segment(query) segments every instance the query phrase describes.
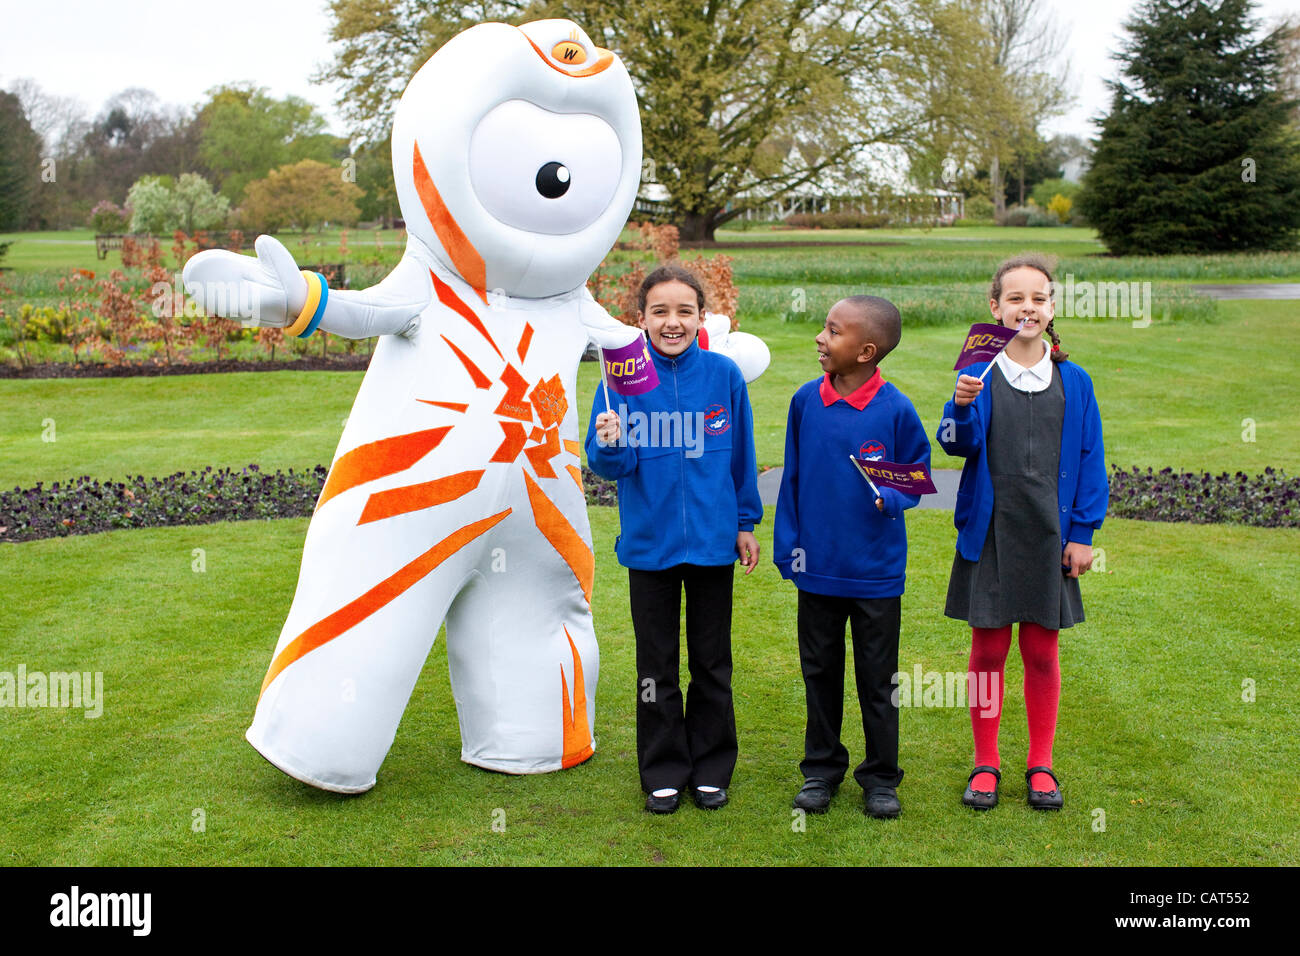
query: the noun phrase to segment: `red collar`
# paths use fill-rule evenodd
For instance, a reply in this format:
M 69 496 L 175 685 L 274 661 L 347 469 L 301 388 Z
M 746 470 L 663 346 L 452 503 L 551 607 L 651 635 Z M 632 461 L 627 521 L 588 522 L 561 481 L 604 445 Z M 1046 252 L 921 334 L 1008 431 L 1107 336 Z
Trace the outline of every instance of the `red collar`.
M 878 366 L 872 376 L 862 385 L 847 396 L 841 396 L 831 383 L 831 373 L 826 373 L 820 385 L 819 392 L 825 407 L 833 405 L 836 401 L 843 400 L 859 411 L 865 409 L 883 385 L 884 380 Z

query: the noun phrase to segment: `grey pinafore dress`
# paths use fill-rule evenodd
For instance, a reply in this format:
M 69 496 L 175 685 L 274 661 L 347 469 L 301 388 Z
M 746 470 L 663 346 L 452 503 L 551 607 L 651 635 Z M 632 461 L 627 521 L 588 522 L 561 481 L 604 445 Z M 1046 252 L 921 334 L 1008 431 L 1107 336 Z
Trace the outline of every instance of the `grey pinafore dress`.
M 952 567 L 944 615 L 966 621 L 974 628 L 997 628 L 1028 620 L 1048 629 L 1065 629 L 1084 620 L 1079 580 L 1067 576 L 1061 565 L 1062 549 L 1057 501 L 1060 446 L 1065 405 L 1064 388 L 1059 370 L 1053 363 L 1051 385 L 1035 394 L 1013 388 L 998 367 L 989 374 L 993 412 L 986 436 L 987 460 L 994 493 L 993 513 L 979 561 L 970 562 L 957 553 Z

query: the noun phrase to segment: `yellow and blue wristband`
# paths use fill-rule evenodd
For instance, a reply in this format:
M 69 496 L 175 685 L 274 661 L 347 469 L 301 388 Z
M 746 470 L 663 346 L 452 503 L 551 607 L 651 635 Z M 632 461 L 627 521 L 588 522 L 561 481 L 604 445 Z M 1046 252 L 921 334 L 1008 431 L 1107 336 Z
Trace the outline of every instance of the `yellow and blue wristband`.
M 324 276 L 319 273 L 305 271 L 301 273 L 307 284 L 308 291 L 307 299 L 301 312 L 293 324 L 285 329 L 285 334 L 306 339 L 316 330 L 324 314 L 328 298 L 328 286 Z

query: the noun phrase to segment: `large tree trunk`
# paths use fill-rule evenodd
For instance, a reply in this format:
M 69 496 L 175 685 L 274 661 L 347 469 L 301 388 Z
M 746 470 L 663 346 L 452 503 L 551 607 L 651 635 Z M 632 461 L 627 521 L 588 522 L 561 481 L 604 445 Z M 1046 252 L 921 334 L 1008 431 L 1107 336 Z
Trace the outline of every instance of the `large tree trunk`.
M 1005 186 L 998 156 L 994 154 L 990 162 L 989 175 L 990 185 L 994 207 L 994 220 L 1000 223 L 1006 215 L 1005 192 Z
M 682 242 L 705 241 L 714 241 L 715 219 L 713 213 L 685 212 L 679 225 L 679 238 Z

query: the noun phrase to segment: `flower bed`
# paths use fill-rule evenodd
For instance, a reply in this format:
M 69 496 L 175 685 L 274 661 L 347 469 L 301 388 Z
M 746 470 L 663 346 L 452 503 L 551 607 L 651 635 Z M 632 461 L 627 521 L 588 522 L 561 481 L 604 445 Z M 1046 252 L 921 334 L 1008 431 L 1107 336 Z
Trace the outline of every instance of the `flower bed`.
M 370 353 L 349 355 L 332 354 L 325 359 L 317 355 L 307 355 L 287 361 L 225 359 L 173 365 L 139 363 L 116 365 L 47 362 L 20 367 L 0 365 L 0 379 L 104 378 L 278 371 L 366 371 L 370 360 Z
M 321 333 L 311 340 L 285 339 L 282 328 L 243 328 L 239 323 L 205 314 L 198 300 L 188 297 L 180 276 L 184 263 L 200 250 L 220 247 L 201 232 L 189 237 L 178 231 L 171 249 L 175 270 L 164 267 L 164 253 L 158 239 L 120 236 L 122 268 L 103 270 L 77 268 L 58 278 L 50 271 L 6 277 L 0 285 L 0 377 L 35 377 L 84 377 L 94 375 L 164 374 L 152 369 L 201 364 L 204 371 L 220 371 L 227 361 L 242 363 L 246 371 L 264 371 L 275 367 L 251 362 L 263 356 L 270 362 L 316 357 L 327 362 L 332 352 L 351 362 L 358 352 L 370 353 L 374 340 L 359 341 Z M 378 263 L 337 262 L 303 266 L 325 275 L 332 288 L 344 290 L 355 277 L 368 286 L 391 270 Z M 234 251 L 244 246 L 244 235 L 233 231 L 223 245 Z M 346 258 L 346 230 L 339 251 Z
M 251 464 L 241 470 L 205 468 L 202 472 L 177 473 L 163 478 L 136 476 L 117 482 L 102 482 L 86 477 L 0 493 L 0 542 L 16 542 L 118 529 L 200 524 L 227 521 L 311 516 L 328 472 L 325 466 L 268 473 Z M 1112 468 L 1109 516 L 1142 520 L 1245 524 L 1266 527 L 1300 527 L 1300 480 L 1268 467 L 1262 475 L 1191 473 Z M 583 468 L 583 484 L 588 504 L 616 505 L 617 485 Z
M 1286 476 L 1284 472 L 1268 467 L 1261 475 L 1248 475 L 1242 472 L 1215 474 L 1196 472 L 1176 472 L 1168 467 L 1157 472 L 1148 467 L 1144 473 L 1135 467 L 1130 471 L 1113 468 L 1110 478 L 1110 516 L 1157 521 L 1183 521 L 1195 523 L 1232 523 L 1268 527 L 1300 527 L 1300 478 Z
M 0 542 L 16 542 L 118 529 L 203 524 L 226 521 L 301 517 L 311 516 L 328 472 L 322 465 L 303 471 L 262 472 L 256 464 L 238 470 L 205 468 L 202 472 L 177 473 L 163 478 L 136 476 L 117 482 L 101 482 L 89 476 L 0 493 Z M 616 486 L 584 468 L 584 486 L 589 504 L 615 504 Z

